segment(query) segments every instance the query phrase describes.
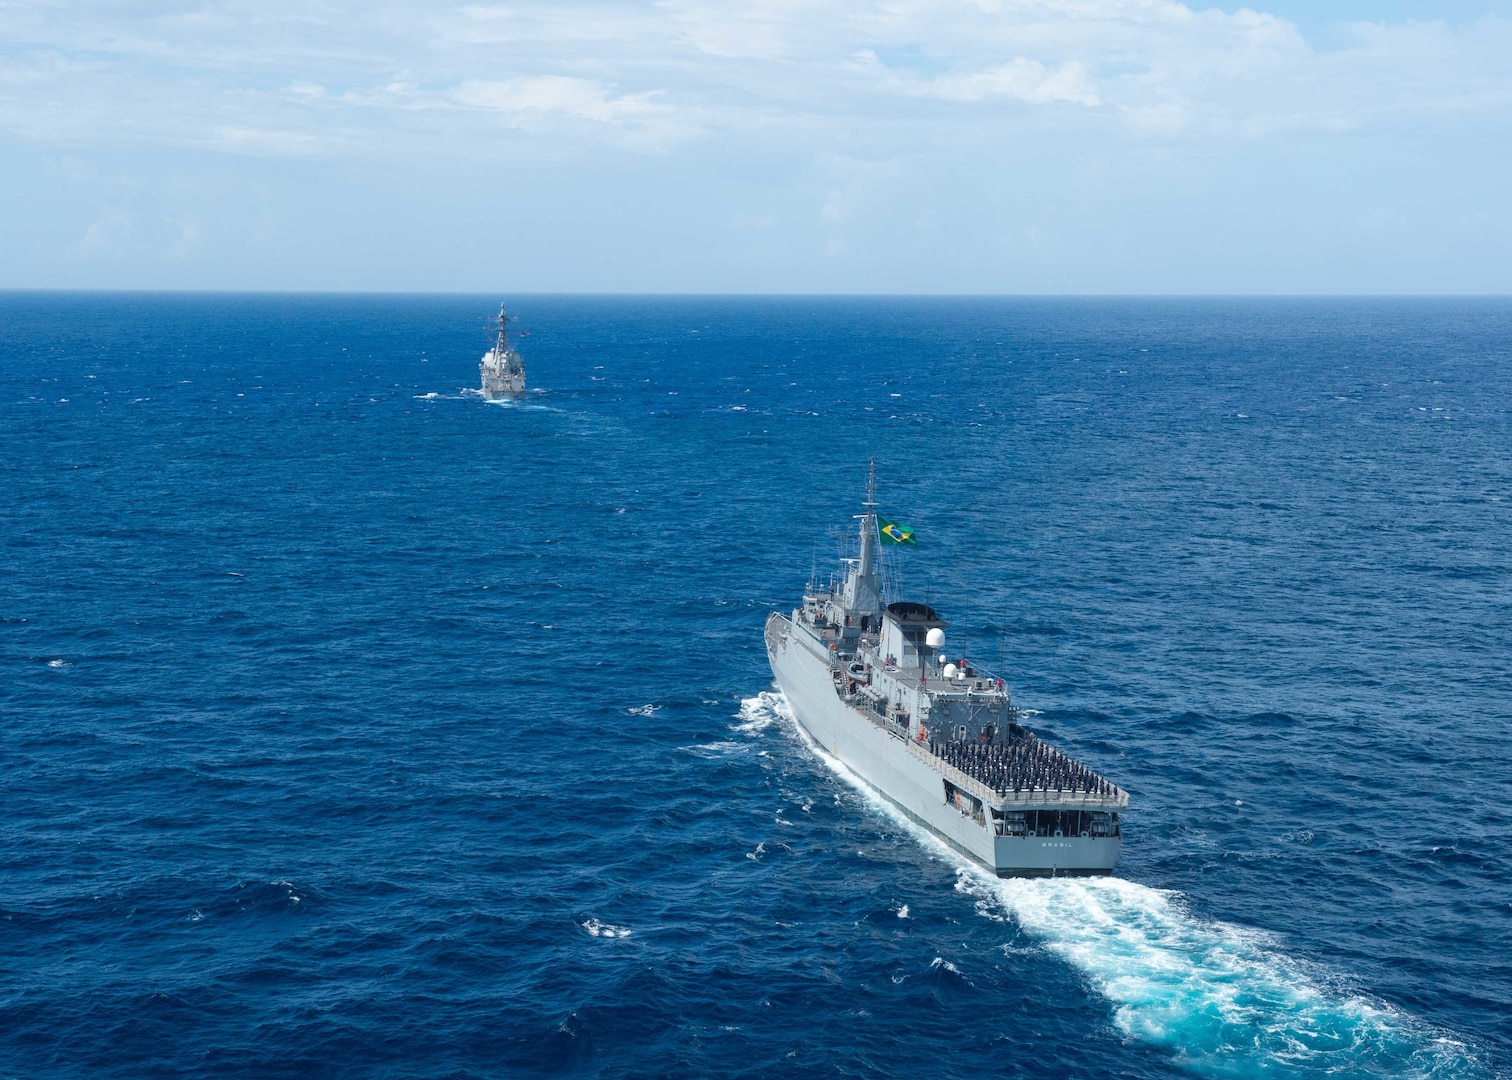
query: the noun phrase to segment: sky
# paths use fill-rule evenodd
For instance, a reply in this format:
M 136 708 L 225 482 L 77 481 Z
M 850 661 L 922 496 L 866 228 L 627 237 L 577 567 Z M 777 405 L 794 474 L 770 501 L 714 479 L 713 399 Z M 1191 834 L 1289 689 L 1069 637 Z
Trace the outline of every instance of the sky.
M 0 287 L 479 292 L 1037 294 L 1512 294 L 1512 0 L 1283 0 L 1250 8 L 1189 6 L 1170 0 L 526 0 L 462 4 L 325 0 L 0 0 Z

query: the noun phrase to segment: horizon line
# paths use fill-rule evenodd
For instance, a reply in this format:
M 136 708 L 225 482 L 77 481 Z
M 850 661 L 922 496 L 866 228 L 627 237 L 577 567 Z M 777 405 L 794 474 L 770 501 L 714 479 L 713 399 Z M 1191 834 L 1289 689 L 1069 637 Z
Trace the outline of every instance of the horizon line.
M 592 290 L 553 291 L 398 289 L 160 288 L 133 288 L 106 286 L 0 286 L 0 295 L 76 294 L 138 296 L 400 297 L 482 297 L 648 299 L 918 299 L 1114 300 L 1373 299 L 1512 299 L 1512 292 L 1132 292 L 855 292 L 833 291 L 791 292 L 769 291 L 626 291 Z

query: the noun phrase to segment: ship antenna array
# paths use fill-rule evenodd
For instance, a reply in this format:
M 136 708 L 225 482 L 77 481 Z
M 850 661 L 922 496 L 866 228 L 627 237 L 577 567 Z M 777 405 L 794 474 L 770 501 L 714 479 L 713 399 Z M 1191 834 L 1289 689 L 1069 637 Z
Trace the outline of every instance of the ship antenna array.
M 879 542 L 874 548 L 880 580 L 880 598 L 884 606 L 897 595 L 895 589 L 899 583 L 894 579 L 899 570 L 896 560 L 889 555 Z M 875 538 L 877 529 L 875 511 L 877 504 L 875 499 L 876 477 L 875 457 L 869 460 L 869 466 L 866 499 L 864 505 L 866 512 L 864 517 Z

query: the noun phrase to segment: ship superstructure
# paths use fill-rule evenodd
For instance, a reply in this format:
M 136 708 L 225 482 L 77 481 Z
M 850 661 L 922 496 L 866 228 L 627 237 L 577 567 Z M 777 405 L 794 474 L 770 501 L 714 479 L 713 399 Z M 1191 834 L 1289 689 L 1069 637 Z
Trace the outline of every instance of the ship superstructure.
M 525 371 L 521 358 L 508 342 L 507 337 L 509 318 L 502 303 L 497 319 L 496 339 L 493 346 L 483 357 L 480 363 L 481 393 L 486 400 L 505 400 L 521 396 L 525 390 Z
M 866 784 L 954 848 L 1004 877 L 1108 874 L 1114 869 L 1121 847 L 1120 813 L 1129 805 L 1127 792 L 1041 740 L 1025 727 L 1004 680 L 961 657 L 947 658 L 945 621 L 928 605 L 904 601 L 884 602 L 873 475 L 861 519 L 859 557 L 844 560 L 843 575 L 821 588 L 811 583 L 791 617 L 774 611 L 766 621 L 765 640 L 772 671 L 800 726 Z

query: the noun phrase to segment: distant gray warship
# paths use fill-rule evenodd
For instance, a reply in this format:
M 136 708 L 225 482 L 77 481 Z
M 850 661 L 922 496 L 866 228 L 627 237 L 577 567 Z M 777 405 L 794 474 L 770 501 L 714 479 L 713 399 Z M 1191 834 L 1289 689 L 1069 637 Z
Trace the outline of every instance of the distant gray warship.
M 507 325 L 509 320 L 502 303 L 497 320 L 497 334 L 494 346 L 484 355 L 480 363 L 481 393 L 486 400 L 501 400 L 519 397 L 525 390 L 525 373 L 523 363 L 519 355 L 507 342 Z
M 1003 876 L 1080 876 L 1112 873 L 1121 849 L 1120 812 L 1129 805 L 1126 792 L 1040 740 L 1023 726 L 1003 681 L 962 658 L 949 662 L 944 651 L 946 624 L 929 605 L 907 602 L 884 603 L 878 553 L 879 535 L 891 543 L 912 544 L 912 533 L 883 518 L 880 535 L 873 471 L 861 520 L 859 557 L 844 560 L 843 575 L 822 588 L 811 581 L 791 618 L 774 611 L 765 624 L 765 641 L 772 671 L 801 728 L 867 785 L 955 849 Z

